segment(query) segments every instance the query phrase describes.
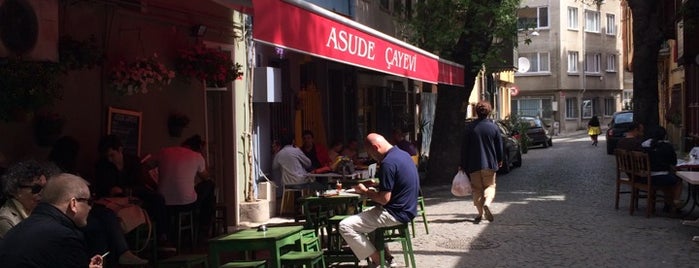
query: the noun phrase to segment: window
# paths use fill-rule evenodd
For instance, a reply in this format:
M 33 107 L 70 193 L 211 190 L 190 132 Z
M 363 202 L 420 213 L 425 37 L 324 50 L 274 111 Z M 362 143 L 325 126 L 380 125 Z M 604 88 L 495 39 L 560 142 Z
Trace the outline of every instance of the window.
M 607 62 L 606 71 L 609 72 L 616 72 L 616 55 L 612 54 L 608 55 L 607 56 Z
M 606 14 L 607 20 L 606 34 L 611 35 L 615 35 L 616 33 L 615 15 L 613 14 Z
M 568 73 L 577 73 L 578 71 L 579 56 L 577 51 L 569 51 L 568 54 Z
M 532 8 L 528 7 L 527 8 L 518 9 L 518 29 L 524 30 L 534 28 L 549 28 L 548 15 L 548 7 L 536 7 Z
M 568 29 L 572 29 L 577 30 L 578 28 L 578 8 L 574 7 L 568 7 Z
M 592 32 L 599 33 L 600 31 L 600 16 L 599 12 L 595 11 L 587 10 L 585 12 L 585 31 L 588 32 Z
M 549 61 L 549 52 L 536 52 L 534 53 L 520 53 L 520 57 L 524 57 L 528 59 L 530 66 L 529 70 L 525 73 L 531 73 L 550 72 Z
M 549 98 L 533 98 L 531 99 L 516 99 L 511 101 L 511 105 L 512 113 L 516 114 L 520 116 L 529 116 L 545 118 L 553 118 L 552 104 L 552 100 Z
M 566 98 L 566 115 L 565 113 L 566 118 L 577 118 L 578 116 L 578 112 L 577 99 L 575 98 Z
M 601 66 L 600 63 L 601 59 L 601 55 L 596 53 L 591 53 L 593 54 L 586 54 L 585 67 L 585 72 L 588 73 L 600 73 Z
M 604 107 L 605 105 L 604 111 L 604 115 L 607 116 L 612 116 L 615 111 L 616 113 L 616 102 L 614 98 L 605 98 L 604 101 Z
M 594 108 L 593 101 L 589 99 L 585 99 L 584 101 L 583 99 L 582 110 L 582 117 L 585 118 L 590 118 L 593 116 Z

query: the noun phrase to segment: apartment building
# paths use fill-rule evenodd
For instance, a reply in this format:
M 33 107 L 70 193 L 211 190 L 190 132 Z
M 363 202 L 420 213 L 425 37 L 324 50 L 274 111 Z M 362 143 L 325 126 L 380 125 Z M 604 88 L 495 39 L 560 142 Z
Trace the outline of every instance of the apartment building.
M 614 113 L 624 108 L 624 99 L 630 96 L 623 93 L 632 91 L 630 83 L 624 83 L 624 70 L 622 66 L 622 40 L 620 32 L 621 4 L 619 0 L 608 0 L 597 6 L 588 1 L 570 0 L 553 1 L 549 0 L 523 0 L 518 11 L 519 24 L 518 63 L 518 70 L 514 76 L 519 92 L 512 100 L 512 112 L 521 115 L 538 116 L 550 124 L 555 132 L 560 133 L 584 129 L 592 116 L 598 116 L 605 126 Z

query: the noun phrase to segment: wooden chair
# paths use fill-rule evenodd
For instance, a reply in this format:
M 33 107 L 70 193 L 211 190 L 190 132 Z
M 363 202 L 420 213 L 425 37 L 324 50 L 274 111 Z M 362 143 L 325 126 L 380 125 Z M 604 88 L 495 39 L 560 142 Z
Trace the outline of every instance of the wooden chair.
M 631 151 L 629 152 L 633 168 L 632 177 L 632 198 L 631 215 L 637 206 L 640 191 L 645 191 L 647 194 L 647 198 L 646 217 L 648 217 L 655 212 L 655 203 L 657 200 L 656 187 L 653 186 L 651 173 L 650 160 L 648 154 L 644 152 Z
M 626 185 L 631 188 L 633 183 L 631 177 L 633 174 L 633 168 L 629 151 L 622 149 L 616 148 L 614 153 L 616 160 L 616 180 L 615 205 L 615 209 L 619 209 L 619 204 L 620 194 L 625 193 L 623 194 L 631 193 L 631 190 L 627 191 L 621 191 L 621 186 Z M 633 199 L 630 199 L 630 206 L 634 205 Z M 633 209 L 630 208 L 630 214 L 633 214 Z

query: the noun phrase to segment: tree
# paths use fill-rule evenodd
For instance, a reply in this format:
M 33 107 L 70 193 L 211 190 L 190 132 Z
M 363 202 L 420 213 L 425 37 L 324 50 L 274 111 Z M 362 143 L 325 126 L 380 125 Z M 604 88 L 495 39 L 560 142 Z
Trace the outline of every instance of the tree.
M 474 86 L 475 79 L 486 63 L 495 61 L 501 44 L 511 43 L 516 36 L 517 10 L 521 0 L 450 0 L 430 1 L 420 0 L 415 7 L 415 16 L 409 16 L 408 22 L 411 41 L 424 49 L 435 53 L 442 57 L 464 65 L 465 86 L 461 87 L 445 85 L 439 85 L 433 132 L 427 176 L 431 182 L 442 182 L 451 180 L 460 159 L 459 151 L 461 143 L 461 136 L 468 104 L 468 98 Z M 429 84 L 423 88 L 429 88 Z
M 662 17 L 665 1 L 649 0 L 627 0 L 629 6 L 632 12 L 633 26 L 633 47 L 634 49 L 632 62 L 634 87 L 633 94 L 633 98 L 634 120 L 647 126 L 657 126 L 659 123 L 658 104 L 659 106 L 658 87 L 658 74 L 657 61 L 659 50 L 663 40 L 662 21 Z

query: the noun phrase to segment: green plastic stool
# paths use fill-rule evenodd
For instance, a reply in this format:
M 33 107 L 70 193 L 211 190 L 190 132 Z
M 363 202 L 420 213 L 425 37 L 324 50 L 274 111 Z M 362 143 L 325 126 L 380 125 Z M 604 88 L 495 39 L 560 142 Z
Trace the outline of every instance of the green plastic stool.
M 163 260 L 158 263 L 158 267 L 186 268 L 190 268 L 195 267 L 200 265 L 202 267 L 207 268 L 209 267 L 208 262 L 208 255 L 204 254 L 186 254 L 184 255 L 179 255 Z
M 412 268 L 416 268 L 415 259 L 413 251 L 410 232 L 407 224 L 401 224 L 396 226 L 377 228 L 374 232 L 374 244 L 380 255 L 380 267 L 385 267 L 385 244 L 388 242 L 401 242 L 405 263 L 406 264 L 410 263 Z
M 238 261 L 228 262 L 218 267 L 221 268 L 265 268 L 266 266 L 266 260 L 254 260 L 252 261 Z

